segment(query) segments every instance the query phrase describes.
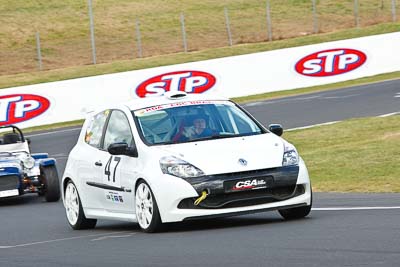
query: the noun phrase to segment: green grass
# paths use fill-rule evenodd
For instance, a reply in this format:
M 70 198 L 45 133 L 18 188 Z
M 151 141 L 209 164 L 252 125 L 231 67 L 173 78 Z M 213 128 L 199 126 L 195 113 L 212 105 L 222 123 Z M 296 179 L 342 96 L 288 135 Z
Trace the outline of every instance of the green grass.
M 307 164 L 314 191 L 327 192 L 400 192 L 400 152 L 399 148 L 400 140 L 400 115 L 381 118 L 373 118 L 353 119 L 330 125 L 316 127 L 308 129 L 285 132 L 283 137 L 294 144 Z

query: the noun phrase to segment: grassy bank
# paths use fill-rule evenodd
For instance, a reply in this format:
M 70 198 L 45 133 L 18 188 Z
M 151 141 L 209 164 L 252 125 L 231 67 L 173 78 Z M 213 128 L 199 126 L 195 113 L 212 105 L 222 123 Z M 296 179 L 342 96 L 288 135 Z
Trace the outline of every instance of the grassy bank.
M 268 41 L 268 36 L 265 0 L 225 0 L 221 1 L 205 0 L 201 1 L 191 0 L 180 1 L 174 0 L 134 0 L 92 0 L 96 49 L 98 63 L 108 63 L 116 61 L 138 59 L 136 28 L 137 21 L 140 25 L 142 53 L 143 57 L 151 57 L 166 54 L 172 54 L 184 51 L 182 38 L 180 16 L 184 13 L 188 52 L 229 46 L 224 8 L 226 8 L 229 20 L 233 45 Z M 0 75 L 36 71 L 38 67 L 36 48 L 36 33 L 40 33 L 40 39 L 44 70 L 57 69 L 75 66 L 84 66 L 92 63 L 88 5 L 88 0 L 30 0 L 18 1 L 0 0 L 0 71 Z M 269 0 L 273 42 L 301 36 L 313 36 L 316 32 L 320 34 L 331 33 L 356 27 L 354 12 L 354 0 L 333 0 L 315 1 L 317 16 L 313 15 L 312 0 Z M 359 29 L 383 23 L 392 22 L 392 0 L 358 0 Z M 318 23 L 314 24 L 314 17 L 318 17 Z
M 383 118 L 373 118 L 353 119 L 330 125 L 284 133 L 284 138 L 296 145 L 301 155 L 306 162 L 308 167 L 314 191 L 323 192 L 400 192 L 400 115 Z

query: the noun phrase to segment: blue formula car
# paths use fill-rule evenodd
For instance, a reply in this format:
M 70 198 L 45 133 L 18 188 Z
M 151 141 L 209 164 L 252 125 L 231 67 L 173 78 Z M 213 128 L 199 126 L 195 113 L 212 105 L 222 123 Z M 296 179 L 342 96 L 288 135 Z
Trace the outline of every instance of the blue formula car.
M 17 126 L 10 125 L 0 127 L 0 132 L 3 133 L 0 137 L 0 199 L 22 195 L 28 193 L 36 193 L 40 196 L 44 196 L 47 202 L 52 202 L 60 200 L 60 191 L 59 180 L 56 165 L 56 160 L 53 158 L 49 158 L 47 153 L 39 153 L 31 154 L 29 146 L 30 141 L 25 138 L 21 130 Z

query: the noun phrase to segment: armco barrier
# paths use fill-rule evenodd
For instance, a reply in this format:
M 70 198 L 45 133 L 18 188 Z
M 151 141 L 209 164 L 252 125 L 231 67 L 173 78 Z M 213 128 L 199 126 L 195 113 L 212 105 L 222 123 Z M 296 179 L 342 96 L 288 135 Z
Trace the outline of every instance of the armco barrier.
M 397 50 L 400 46 L 400 33 L 391 33 L 379 35 L 265 52 L 196 62 L 141 70 L 40 84 L 9 88 L 0 90 L 0 125 L 15 123 L 22 128 L 80 119 L 84 118 L 86 112 L 92 110 L 106 102 L 117 103 L 140 97 L 149 97 L 162 94 L 166 91 L 181 90 L 190 93 L 219 94 L 228 97 L 236 97 L 319 85 L 355 79 L 368 76 L 400 70 L 400 54 Z

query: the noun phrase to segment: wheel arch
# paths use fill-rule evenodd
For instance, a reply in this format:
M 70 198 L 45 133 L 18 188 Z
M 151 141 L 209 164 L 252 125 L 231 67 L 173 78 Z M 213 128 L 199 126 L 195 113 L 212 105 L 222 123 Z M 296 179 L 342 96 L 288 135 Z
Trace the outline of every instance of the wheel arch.
M 61 184 L 61 188 L 62 200 L 64 201 L 66 189 L 68 182 L 71 181 L 73 182 L 72 178 L 68 177 L 66 177 L 62 179 Z
M 140 182 L 143 181 L 149 185 L 150 186 L 148 182 L 149 181 L 145 181 L 147 180 L 141 177 L 138 177 L 140 178 L 136 178 L 138 179 L 136 180 L 134 188 L 136 194 L 136 190 Z
M 62 186 L 63 194 L 65 193 L 66 188 L 69 181 L 72 181 L 73 182 L 72 178 L 68 177 L 65 177 L 62 182 Z
M 48 167 L 52 166 L 56 167 L 56 160 L 53 158 L 39 158 L 41 159 L 36 159 L 38 164 L 41 166 L 39 167 Z

